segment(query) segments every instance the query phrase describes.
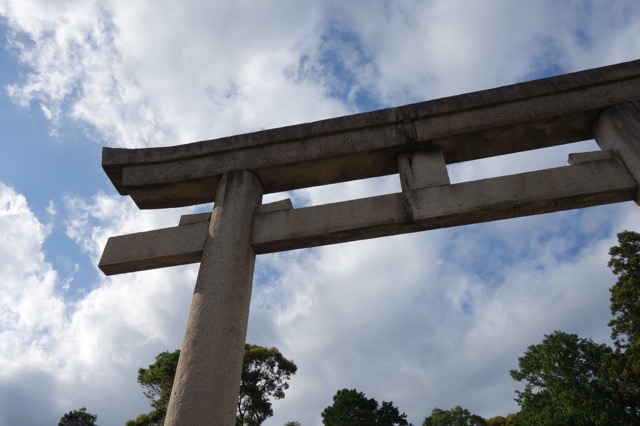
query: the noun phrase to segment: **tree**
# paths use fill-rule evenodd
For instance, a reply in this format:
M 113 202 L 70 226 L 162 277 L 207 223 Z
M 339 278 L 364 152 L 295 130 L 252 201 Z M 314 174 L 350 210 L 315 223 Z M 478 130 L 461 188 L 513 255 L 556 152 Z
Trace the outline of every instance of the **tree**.
M 627 420 L 627 424 L 640 424 L 640 392 L 639 388 L 640 372 L 640 355 L 638 352 L 639 348 L 637 344 L 629 346 L 624 352 L 618 348 L 603 357 L 601 368 L 602 382 L 611 389 L 613 401 L 619 406 L 620 411 Z
M 430 416 L 424 419 L 422 426 L 483 426 L 487 425 L 486 420 L 480 416 L 472 414 L 467 410 L 459 406 L 457 406 L 450 410 L 442 410 L 438 408 L 433 409 Z
M 518 359 L 519 369 L 510 371 L 512 378 L 525 384 L 523 391 L 517 391 L 517 402 L 521 408 L 518 418 L 518 425 L 610 425 L 625 424 L 620 413 L 620 406 L 613 400 L 610 388 L 601 381 L 600 368 L 604 356 L 611 353 L 612 349 L 603 344 L 597 344 L 589 339 L 581 339 L 576 335 L 556 331 L 550 335 L 546 335 L 540 344 L 529 346 L 524 355 Z
M 62 416 L 57 426 L 96 426 L 97 416 L 87 412 L 85 406 L 76 410 L 74 410 Z
M 333 398 L 333 404 L 325 408 L 321 415 L 324 425 L 329 426 L 345 426 L 349 425 L 356 426 L 362 425 L 363 426 L 374 424 L 378 405 L 375 399 L 367 399 L 363 392 L 359 392 L 355 389 L 350 390 L 342 389 L 337 391 Z
M 363 393 L 353 389 L 350 390 L 342 389 L 337 391 L 333 398 L 333 404 L 325 408 L 321 414 L 323 420 L 323 424 L 327 426 L 369 426 L 373 425 L 384 426 L 408 426 L 405 413 L 400 414 L 398 409 L 390 402 L 383 402 L 379 407 L 376 400 L 367 398 Z
M 136 420 L 135 426 L 142 426 L 158 424 L 165 418 L 167 409 L 179 358 L 180 350 L 176 350 L 173 352 L 166 351 L 159 354 L 155 357 L 155 362 L 147 368 L 139 368 L 137 382 L 145 388 L 144 394 L 150 401 L 154 411 L 148 414 L 139 416 Z
M 246 343 L 243 361 L 243 366 L 238 403 L 237 425 L 260 425 L 267 418 L 273 415 L 270 398 L 280 399 L 284 398 L 290 377 L 296 372 L 297 368 L 293 361 L 286 359 L 277 348 L 266 348 Z M 154 363 L 147 368 L 140 368 L 138 372 L 138 383 L 146 389 L 144 393 L 151 402 L 154 411 L 139 416 L 134 420 L 129 420 L 125 426 L 154 426 L 161 425 L 166 414 L 179 358 L 180 350 L 172 352 L 163 352 L 156 356 Z
M 614 274 L 618 276 L 618 280 L 611 288 L 610 309 L 614 318 L 608 323 L 612 330 L 612 338 L 616 347 L 622 350 L 626 349 L 640 341 L 640 233 L 625 231 L 618 234 L 618 245 L 611 248 L 609 252 L 611 258 L 608 264 Z
M 288 380 L 297 370 L 297 366 L 281 354 L 277 348 L 266 348 L 246 343 L 244 357 L 239 402 L 238 400 L 237 425 L 260 425 L 269 417 L 273 415 L 273 411 L 269 398 L 282 399 L 285 395 L 285 390 L 289 388 Z
M 498 416 L 487 419 L 487 426 L 512 426 L 516 425 L 517 419 L 517 414 L 512 413 L 508 414 L 506 418 L 502 416 Z
M 513 378 L 526 383 L 524 391 L 516 398 L 522 409 L 518 416 L 518 424 L 608 424 L 640 424 L 640 234 L 628 231 L 618 233 L 618 245 L 611 248 L 609 266 L 618 279 L 611 288 L 610 307 L 612 318 L 609 324 L 615 349 L 602 345 L 598 345 L 587 339 L 580 339 L 575 335 L 557 332 L 545 338 L 542 344 L 529 347 L 525 356 L 519 359 L 520 370 L 510 372 Z
M 384 426 L 405 425 L 409 425 L 405 418 L 407 417 L 405 413 L 400 414 L 399 409 L 394 406 L 392 402 L 383 401 L 376 413 L 376 425 Z
M 125 426 L 161 426 L 164 416 L 161 416 L 157 411 L 153 411 L 150 413 L 142 414 L 138 416 L 135 420 L 128 420 L 125 424 Z
M 613 317 L 609 324 L 612 329 L 611 335 L 616 349 L 613 353 L 606 355 L 603 361 L 602 372 L 604 379 L 613 390 L 615 400 L 622 406 L 622 410 L 627 417 L 629 424 L 640 424 L 640 234 L 628 231 L 618 233 L 618 245 L 611 248 L 609 252 L 611 258 L 608 264 L 614 274 L 618 276 L 617 282 L 611 287 L 610 309 Z

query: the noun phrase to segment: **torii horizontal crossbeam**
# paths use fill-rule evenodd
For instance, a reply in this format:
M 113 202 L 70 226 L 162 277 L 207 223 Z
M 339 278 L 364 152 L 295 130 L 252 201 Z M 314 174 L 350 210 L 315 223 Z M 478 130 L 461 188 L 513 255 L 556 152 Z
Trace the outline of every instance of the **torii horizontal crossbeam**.
M 283 207 L 258 210 L 254 216 L 251 244 L 257 254 L 281 251 L 475 223 L 632 200 L 638 185 L 626 168 L 609 150 L 590 153 L 571 154 L 569 166 L 450 185 L 442 185 L 385 195 L 296 209 Z M 107 275 L 199 262 L 207 234 L 210 214 L 185 217 L 180 226 L 109 238 L 99 266 Z
M 103 148 L 103 167 L 120 194 L 130 196 L 140 208 L 163 208 L 214 202 L 219 181 L 225 172 L 233 170 L 248 170 L 260 179 L 264 193 L 270 193 L 398 173 L 398 155 L 425 150 L 441 150 L 446 164 L 574 142 L 593 138 L 593 125 L 599 114 L 609 106 L 627 101 L 640 101 L 640 60 L 590 70 L 393 108 L 275 129 L 164 148 L 126 149 Z

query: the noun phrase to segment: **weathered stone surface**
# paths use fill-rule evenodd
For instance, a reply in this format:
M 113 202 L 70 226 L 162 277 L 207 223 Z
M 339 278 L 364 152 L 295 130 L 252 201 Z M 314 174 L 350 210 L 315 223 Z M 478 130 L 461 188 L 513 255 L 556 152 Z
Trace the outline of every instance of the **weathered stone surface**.
M 253 213 L 260 204 L 262 195 L 260 183 L 254 175 L 246 171 L 226 172 L 220 184 L 219 196 L 211 216 L 197 280 L 165 423 L 166 426 L 201 425 L 234 425 L 240 383 L 254 268 L 255 253 L 250 244 Z
M 107 275 L 111 275 L 144 270 L 195 263 L 200 261 L 208 230 L 211 213 L 200 213 L 181 216 L 178 227 L 172 227 L 114 237 L 109 238 L 98 267 Z M 256 209 L 256 213 L 263 213 L 293 209 L 291 199 L 284 199 L 272 203 L 262 204 Z
M 367 198 L 255 216 L 251 242 L 258 254 L 309 247 L 484 222 L 631 200 L 638 185 L 631 175 L 617 158 L 612 159 L 586 162 L 576 165 L 456 184 L 431 187 L 400 193 Z
M 119 236 L 109 237 L 98 266 L 107 275 L 111 275 L 185 264 L 195 263 L 200 261 L 207 235 L 210 213 L 203 216 L 206 220 L 179 226 Z
M 570 165 L 574 165 L 592 161 L 607 160 L 611 159 L 616 158 L 615 152 L 611 150 L 607 150 L 603 151 L 597 151 L 577 153 L 573 153 L 569 154 L 567 163 Z
M 166 148 L 126 149 L 105 148 L 103 152 L 103 167 L 121 195 L 130 195 L 140 208 L 160 208 L 203 203 L 215 200 L 217 185 L 223 173 L 232 170 L 250 170 L 261 180 L 265 194 L 306 187 L 398 173 L 397 155 L 432 149 L 440 149 L 447 164 L 594 138 L 593 125 L 603 110 L 619 102 L 640 100 L 640 60 L 605 67 L 389 109 Z
M 275 209 L 267 205 L 259 207 L 253 218 L 251 245 L 258 254 L 316 246 L 432 229 L 632 200 L 638 184 L 625 167 L 609 150 L 569 155 L 572 166 L 463 183 L 423 188 L 405 192 L 298 209 L 289 208 L 291 202 L 278 202 Z M 107 274 L 113 274 L 197 262 L 202 254 L 209 214 L 202 214 L 197 222 L 176 227 L 110 238 L 99 266 Z
M 423 152 L 419 152 L 411 154 L 402 154 L 398 156 L 399 173 L 402 191 L 406 191 L 433 186 L 445 185 L 450 183 L 448 173 L 442 151 L 438 150 Z
M 603 149 L 613 150 L 620 158 L 637 181 L 640 182 L 640 102 L 627 102 L 610 107 L 602 113 L 597 122 L 595 128 L 595 138 L 600 147 Z M 636 204 L 640 205 L 640 193 L 636 193 L 635 199 Z

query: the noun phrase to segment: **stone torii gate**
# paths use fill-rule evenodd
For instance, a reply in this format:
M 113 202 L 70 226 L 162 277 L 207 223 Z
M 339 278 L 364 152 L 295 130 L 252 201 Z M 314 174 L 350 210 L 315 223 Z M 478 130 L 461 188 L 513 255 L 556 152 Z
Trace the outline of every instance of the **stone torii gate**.
M 130 196 L 140 209 L 174 207 L 214 202 L 213 213 L 184 215 L 176 227 L 109 238 L 98 267 L 107 275 L 201 262 L 165 425 L 234 425 L 256 254 L 289 250 L 632 200 L 640 202 L 640 60 L 426 102 L 315 122 L 171 147 L 136 149 L 103 148 L 103 168 L 120 194 Z M 568 166 L 455 184 L 450 183 L 445 165 L 596 138 L 601 151 L 570 154 Z M 262 193 L 272 193 L 398 173 L 402 192 L 294 209 L 290 200 L 261 205 Z

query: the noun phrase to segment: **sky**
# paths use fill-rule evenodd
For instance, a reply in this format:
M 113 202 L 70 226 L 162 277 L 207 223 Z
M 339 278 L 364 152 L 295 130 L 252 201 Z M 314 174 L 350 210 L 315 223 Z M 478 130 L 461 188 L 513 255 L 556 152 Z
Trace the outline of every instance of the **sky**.
M 128 197 L 119 196 L 101 169 L 101 148 L 167 146 L 351 114 L 479 90 L 640 58 L 640 3 L 635 0 L 598 1 L 430 0 L 416 1 L 200 0 L 0 0 L 0 316 L 0 426 L 51 425 L 68 411 L 82 407 L 97 415 L 99 426 L 120 425 L 152 409 L 136 381 L 138 368 L 150 365 L 159 352 L 180 348 L 198 265 L 105 277 L 96 267 L 107 237 L 176 225 L 181 214 L 209 210 L 210 206 L 140 212 Z M 616 279 L 606 266 L 617 232 L 640 229 L 640 213 L 632 202 L 262 256 L 257 259 L 247 342 L 277 348 L 299 366 L 284 400 L 274 402 L 274 416 L 264 424 L 279 426 L 294 420 L 305 426 L 321 425 L 321 414 L 339 388 L 357 389 L 379 402 L 390 401 L 418 425 L 435 408 L 448 409 L 460 405 L 486 418 L 518 411 L 513 398 L 519 385 L 508 376 L 527 347 L 557 329 L 609 344 L 609 289 Z M 456 182 L 565 165 L 568 153 L 598 149 L 592 140 L 556 148 L 448 166 L 451 180 Z M 297 207 L 400 191 L 397 175 L 266 196 L 264 202 L 291 197 Z

